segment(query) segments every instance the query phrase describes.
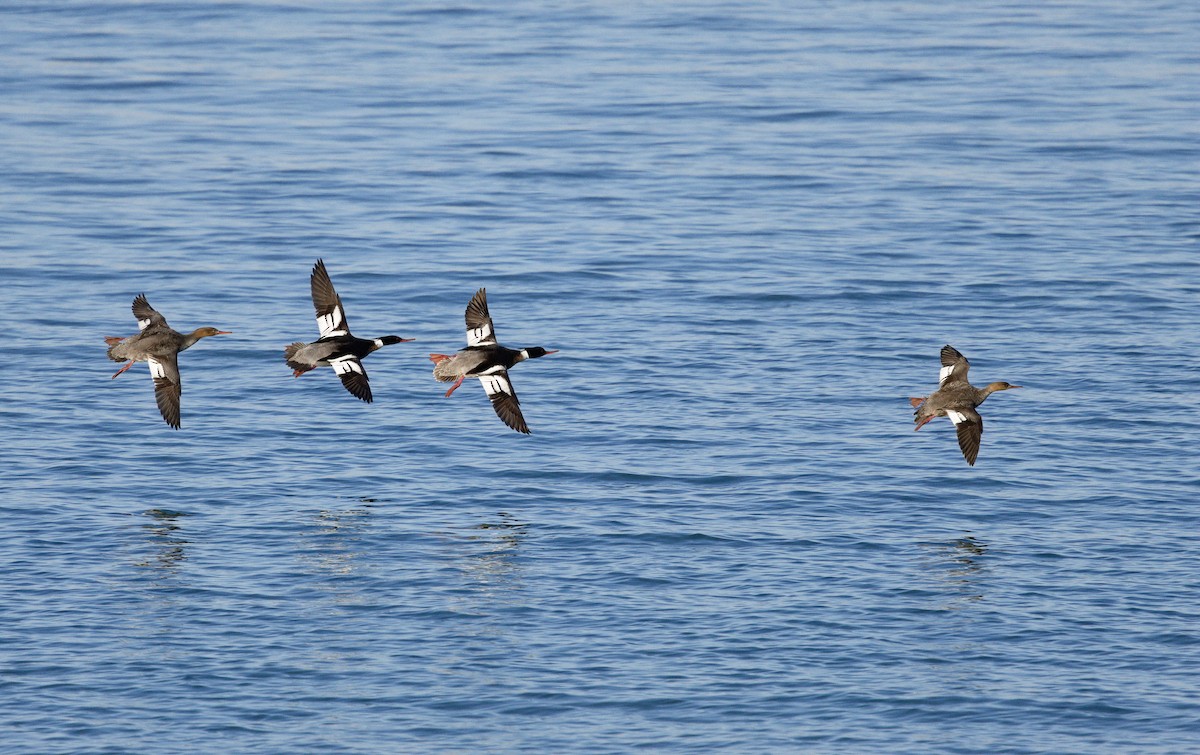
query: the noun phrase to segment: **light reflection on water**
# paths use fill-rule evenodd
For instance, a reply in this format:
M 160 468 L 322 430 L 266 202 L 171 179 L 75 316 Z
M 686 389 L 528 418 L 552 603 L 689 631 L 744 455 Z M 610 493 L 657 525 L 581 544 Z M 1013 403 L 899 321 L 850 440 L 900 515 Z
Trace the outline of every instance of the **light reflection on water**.
M 364 506 L 338 510 L 328 509 L 319 511 L 312 522 L 316 532 L 309 532 L 302 539 L 307 541 L 301 551 L 300 560 L 326 576 L 350 576 L 356 571 L 362 557 L 361 542 L 371 526 L 371 512 Z
M 522 544 L 528 534 L 528 524 L 505 512 L 498 512 L 494 516 L 463 531 L 454 533 L 442 533 L 446 544 L 455 548 L 454 560 L 463 577 L 463 584 L 474 597 L 471 602 L 473 606 L 480 601 L 489 602 L 505 597 L 509 600 L 521 589 L 522 568 L 519 557 Z
M 184 538 L 180 520 L 188 514 L 160 509 L 151 509 L 142 513 L 152 521 L 142 524 L 151 553 L 149 557 L 134 562 L 136 566 L 156 569 L 155 578 L 165 578 L 174 576 L 179 565 L 187 559 L 188 540 Z
M 984 599 L 982 584 L 988 575 L 985 557 L 989 549 L 987 544 L 972 534 L 966 533 L 962 536 L 942 543 L 924 543 L 920 545 L 924 556 L 922 564 L 923 570 L 941 587 L 941 591 L 950 597 L 939 606 L 942 610 L 961 610 Z

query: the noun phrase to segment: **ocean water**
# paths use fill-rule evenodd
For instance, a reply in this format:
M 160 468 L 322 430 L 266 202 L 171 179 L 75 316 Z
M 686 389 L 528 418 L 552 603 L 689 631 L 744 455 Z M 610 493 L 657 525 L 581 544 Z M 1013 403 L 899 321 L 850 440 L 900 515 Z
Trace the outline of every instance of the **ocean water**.
M 1200 221 L 1200 7 L 1188 2 L 665 2 L 661 3 L 97 2 L 13 2 L 0 7 L 0 273 L 7 327 L 0 345 L 0 752 L 713 752 L 1180 753 L 1200 751 L 1200 474 Z M 561 349 L 511 371 L 532 436 L 507 430 L 473 382 L 446 399 L 426 355 L 463 345 L 463 306 L 485 286 L 501 343 Z M 415 337 L 367 358 L 375 403 L 351 398 L 328 369 L 295 380 L 281 358 L 285 343 L 315 337 L 307 274 L 324 258 L 357 335 Z M 182 354 L 183 429 L 162 423 L 144 364 L 113 380 L 102 338 L 135 332 L 129 302 L 141 292 L 181 331 L 208 324 L 230 331 Z M 1025 387 L 989 398 L 979 462 L 967 466 L 945 419 L 914 433 L 908 400 L 934 388 L 944 343 L 968 355 L 976 384 L 1003 379 Z

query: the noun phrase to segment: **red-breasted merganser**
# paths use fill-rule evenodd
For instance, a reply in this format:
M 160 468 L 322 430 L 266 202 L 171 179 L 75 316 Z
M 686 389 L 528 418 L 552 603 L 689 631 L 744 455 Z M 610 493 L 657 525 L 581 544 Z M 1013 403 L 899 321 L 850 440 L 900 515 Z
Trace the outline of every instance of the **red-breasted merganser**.
M 936 417 L 946 416 L 954 423 L 961 451 L 968 464 L 974 465 L 978 454 L 983 427 L 982 418 L 975 409 L 992 393 L 1022 387 L 1004 382 L 993 382 L 982 388 L 976 388 L 969 383 L 967 376 L 970 365 L 967 359 L 950 345 L 945 345 L 941 351 L 940 387 L 928 397 L 910 397 L 910 402 L 916 409 L 914 413 L 917 430 Z
M 521 433 L 530 434 L 520 408 L 519 402 L 508 376 L 508 369 L 519 362 L 558 352 L 537 347 L 515 350 L 498 345 L 494 333 L 493 323 L 488 311 L 485 289 L 481 288 L 473 297 L 466 308 L 465 317 L 468 346 L 453 355 L 431 354 L 429 359 L 435 363 L 433 374 L 436 379 L 443 382 L 454 381 L 454 385 L 444 394 L 447 398 L 458 388 L 466 377 L 478 377 L 499 418 L 511 428 Z
M 361 360 L 374 351 L 386 345 L 415 340 L 391 335 L 373 339 L 359 339 L 350 333 L 343 306 L 324 265 L 320 258 L 314 266 L 311 276 L 311 292 L 320 338 L 313 343 L 295 342 L 285 347 L 284 358 L 297 377 L 319 366 L 330 366 L 340 378 L 343 385 L 351 394 L 365 402 L 372 402 L 373 398 L 368 378 Z
M 114 374 L 113 378 L 128 370 L 137 362 L 147 361 L 154 382 L 156 399 L 161 415 L 168 425 L 176 429 L 181 428 L 180 413 L 181 382 L 178 367 L 178 353 L 190 347 L 202 338 L 231 333 L 211 327 L 203 327 L 185 335 L 170 328 L 164 317 L 150 306 L 144 295 L 138 295 L 132 303 L 132 312 L 138 322 L 140 333 L 126 338 L 106 336 L 105 341 L 109 348 L 106 355 L 115 362 L 129 362 Z

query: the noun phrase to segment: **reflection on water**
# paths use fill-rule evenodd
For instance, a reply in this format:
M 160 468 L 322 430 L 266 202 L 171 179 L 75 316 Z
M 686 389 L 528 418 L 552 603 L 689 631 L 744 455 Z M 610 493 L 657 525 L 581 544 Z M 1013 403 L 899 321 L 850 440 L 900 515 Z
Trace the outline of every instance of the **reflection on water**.
M 345 509 L 324 509 L 305 517 L 295 544 L 296 558 L 305 570 L 319 577 L 311 581 L 311 587 L 325 598 L 311 601 L 305 606 L 319 616 L 335 613 L 347 607 L 359 607 L 373 604 L 378 597 L 366 588 L 363 571 L 370 571 L 366 540 L 373 525 L 369 499 L 359 499 L 366 506 L 355 506 Z M 343 658 L 339 653 L 323 653 L 319 655 L 327 660 Z
M 958 610 L 982 600 L 981 583 L 987 572 L 984 559 L 989 545 L 968 533 L 963 536 L 947 542 L 920 544 L 928 557 L 924 565 L 927 571 L 940 582 L 953 597 L 940 607 L 944 610 Z
M 349 576 L 357 570 L 362 555 L 361 540 L 370 523 L 370 511 L 363 506 L 342 510 L 321 510 L 315 518 L 316 531 L 305 536 L 308 541 L 302 549 L 301 559 L 322 573 L 333 576 Z
M 153 549 L 151 557 L 134 563 L 140 567 L 152 567 L 158 570 L 157 576 L 162 577 L 173 576 L 179 564 L 187 558 L 185 546 L 189 545 L 189 541 L 183 538 L 181 526 L 177 520 L 188 515 L 179 512 L 157 509 L 151 509 L 142 513 L 152 521 L 142 525 L 148 536 L 148 540 Z
M 456 560 L 466 580 L 466 584 L 475 594 L 491 597 L 515 591 L 520 587 L 521 566 L 516 558 L 521 544 L 527 533 L 528 525 L 505 512 L 498 512 L 495 517 L 471 527 L 465 534 L 454 534 L 450 536 L 451 540 L 465 545 Z

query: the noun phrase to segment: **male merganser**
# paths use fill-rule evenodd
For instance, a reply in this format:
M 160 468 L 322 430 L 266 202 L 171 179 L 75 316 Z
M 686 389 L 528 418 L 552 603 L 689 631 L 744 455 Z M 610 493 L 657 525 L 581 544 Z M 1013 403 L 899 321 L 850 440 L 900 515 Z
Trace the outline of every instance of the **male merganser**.
M 910 398 L 910 402 L 915 408 L 915 431 L 936 417 L 946 416 L 954 423 L 961 451 L 968 464 L 973 466 L 977 458 L 983 427 L 982 418 L 975 409 L 993 392 L 1023 387 L 1005 382 L 993 382 L 982 388 L 977 388 L 968 383 L 967 374 L 970 366 L 968 360 L 950 345 L 945 345 L 941 351 L 940 388 L 929 396 Z
M 331 366 L 348 392 L 365 402 L 371 403 L 373 399 L 367 374 L 360 360 L 382 346 L 415 340 L 391 335 L 373 339 L 359 339 L 350 333 L 342 304 L 324 265 L 320 258 L 314 266 L 311 276 L 311 292 L 320 338 L 313 343 L 295 342 L 285 347 L 284 358 L 297 377 L 319 366 Z
M 163 419 L 175 429 L 180 429 L 180 405 L 181 385 L 178 367 L 178 354 L 193 345 L 202 338 L 231 333 L 211 327 L 203 327 L 185 335 L 170 328 L 164 317 L 150 306 L 144 295 L 138 295 L 132 302 L 132 312 L 138 322 L 140 333 L 126 338 L 106 336 L 105 341 L 109 348 L 106 355 L 115 362 L 128 361 L 112 378 L 128 370 L 137 362 L 144 361 L 148 363 L 155 387 L 156 400 Z
M 454 381 L 454 385 L 444 394 L 448 398 L 461 384 L 466 377 L 478 377 L 498 416 L 511 428 L 521 433 L 530 434 L 522 414 L 517 397 L 509 379 L 507 370 L 519 362 L 558 352 L 540 347 L 532 347 L 519 350 L 510 349 L 497 344 L 486 300 L 486 290 L 482 288 L 473 297 L 466 308 L 465 317 L 468 346 L 453 355 L 431 354 L 429 359 L 435 363 L 433 374 L 436 379 L 443 382 Z

